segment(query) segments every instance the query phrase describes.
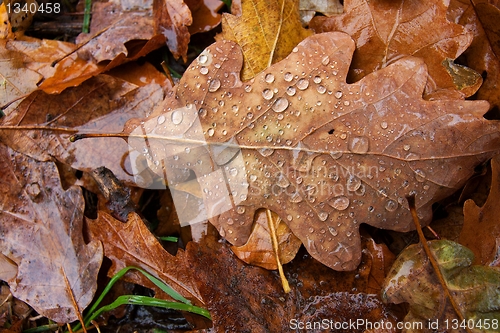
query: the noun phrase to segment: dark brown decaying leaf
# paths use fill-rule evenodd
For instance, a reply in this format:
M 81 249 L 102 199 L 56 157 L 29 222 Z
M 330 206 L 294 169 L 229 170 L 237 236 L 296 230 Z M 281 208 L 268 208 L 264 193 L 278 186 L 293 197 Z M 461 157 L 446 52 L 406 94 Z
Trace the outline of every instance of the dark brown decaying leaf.
M 191 35 L 201 32 L 209 31 L 219 25 L 221 21 L 221 16 L 218 12 L 224 5 L 223 1 L 217 0 L 186 0 L 185 3 L 189 7 L 192 17 L 192 24 L 188 28 Z
M 108 276 L 112 276 L 125 266 L 133 266 L 140 267 L 164 281 L 185 297 L 199 305 L 204 303 L 191 277 L 191 273 L 184 263 L 185 253 L 180 249 L 175 257 L 169 254 L 149 230 L 139 216 L 134 213 L 129 214 L 127 223 L 120 222 L 104 212 L 100 212 L 97 220 L 87 220 L 87 225 L 91 235 L 91 239 L 102 242 L 104 247 L 104 254 L 113 262 L 112 266 L 108 272 Z M 128 280 L 153 289 L 157 292 L 156 297 L 166 297 L 163 293 L 141 274 L 135 273 L 128 273 Z
M 214 237 L 207 237 L 199 244 L 191 242 L 187 245 L 186 253 L 193 276 L 212 316 L 215 332 L 285 332 L 298 329 L 292 325 L 304 325 L 326 319 L 336 322 L 347 322 L 361 319 L 374 323 L 383 321 L 395 324 L 397 317 L 391 309 L 383 305 L 377 296 L 365 293 L 365 275 L 357 276 L 357 272 L 333 272 L 328 268 L 303 254 L 284 267 L 291 285 L 291 292 L 285 295 L 278 276 L 273 272 L 258 267 L 246 265 L 236 258 L 227 245 L 216 241 Z M 329 327 L 311 328 L 306 332 L 329 332 Z M 365 327 L 361 325 L 355 329 L 341 330 L 345 332 L 364 332 Z M 374 264 L 373 269 L 378 270 L 380 266 Z
M 345 80 L 354 48 L 353 40 L 344 33 L 325 33 L 311 36 L 298 45 L 288 57 L 245 83 L 238 80 L 243 58 L 239 49 L 233 42 L 224 41 L 216 43 L 203 52 L 187 70 L 173 94 L 132 132 L 129 143 L 142 154 L 157 175 L 168 175 L 169 185 L 183 184 L 192 171 L 198 178 L 210 220 L 232 245 L 242 246 L 251 233 L 256 208 L 267 208 L 277 213 L 303 243 L 311 255 L 326 265 L 337 270 L 352 270 L 359 264 L 361 253 L 358 227 L 363 222 L 379 228 L 407 231 L 413 228 L 405 196 L 415 193 L 417 206 L 424 224 L 430 221 L 432 204 L 460 188 L 473 172 L 474 166 L 488 159 L 498 151 L 500 137 L 497 122 L 485 120 L 482 116 L 489 109 L 486 101 L 423 101 L 422 94 L 428 78 L 426 67 L 422 60 L 411 57 L 403 58 L 353 84 L 347 84 Z M 205 176 L 212 172 L 227 172 L 235 185 L 231 198 L 237 205 L 225 212 L 213 204 L 219 194 L 209 194 L 219 185 Z
M 61 187 L 56 166 L 53 162 L 37 162 L 0 144 L 0 190 L 2 201 L 0 208 L 0 252 L 18 265 L 17 276 L 8 282 L 14 296 L 28 303 L 39 313 L 59 323 L 75 321 L 77 317 L 64 277 L 65 275 L 80 310 L 84 309 L 92 300 L 97 286 L 97 275 L 102 259 L 103 251 L 100 242 L 94 241 L 85 245 L 82 234 L 83 210 L 84 202 L 79 187 L 72 187 L 65 191 Z
M 363 0 L 345 0 L 344 5 L 344 14 L 330 17 L 315 17 L 310 25 L 316 32 L 341 31 L 349 34 L 356 42 L 357 51 L 354 56 L 347 81 L 355 82 L 378 69 L 383 68 L 404 56 L 415 56 L 423 59 L 428 68 L 429 76 L 425 91 L 425 95 L 434 94 L 443 95 L 442 90 L 448 90 L 448 94 L 455 97 L 464 96 L 463 92 L 458 92 L 451 77 L 441 63 L 448 58 L 455 59 L 466 50 L 472 40 L 472 33 L 463 27 L 447 20 L 446 15 L 448 6 L 446 2 L 429 0 L 421 1 L 380 1 L 374 2 Z
M 487 265 L 493 262 L 496 258 L 499 242 L 500 244 L 500 226 L 499 222 L 500 210 L 500 156 L 497 156 L 491 160 L 492 176 L 490 193 L 486 202 L 482 207 L 478 207 L 473 200 L 467 200 L 464 205 L 463 209 L 464 213 L 464 224 L 460 235 L 459 242 L 473 251 L 475 255 L 475 264 Z
M 159 85 L 154 83 L 138 88 L 122 80 L 106 75 L 99 75 L 74 88 L 70 88 L 58 95 L 49 95 L 40 91 L 35 92 L 29 96 L 13 111 L 7 117 L 1 118 L 1 125 L 22 126 L 37 125 L 46 126 L 49 130 L 0 130 L 0 136 L 1 140 L 15 150 L 22 152 L 38 160 L 47 161 L 54 158 L 77 169 L 88 171 L 103 165 L 108 165 L 115 175 L 120 179 L 129 183 L 134 182 L 134 178 L 130 176 L 131 171 L 127 166 L 128 147 L 125 141 L 119 138 L 101 138 L 72 143 L 68 139 L 72 132 L 50 131 L 51 127 L 59 127 L 97 132 L 118 132 L 127 120 L 134 117 L 147 115 L 163 98 L 163 91 Z

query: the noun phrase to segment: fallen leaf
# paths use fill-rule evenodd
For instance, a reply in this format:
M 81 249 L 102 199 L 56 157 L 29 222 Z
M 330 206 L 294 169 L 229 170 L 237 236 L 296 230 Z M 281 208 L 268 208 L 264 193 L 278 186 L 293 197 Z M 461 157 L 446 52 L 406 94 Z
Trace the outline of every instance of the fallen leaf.
M 186 3 L 189 8 L 191 12 L 192 18 L 192 24 L 188 28 L 190 34 L 192 35 L 196 33 L 209 31 L 219 25 L 221 21 L 221 16 L 218 12 L 224 5 L 223 1 L 217 0 L 187 0 Z
M 0 19 L 3 24 L 0 28 L 0 39 L 11 38 L 12 38 L 12 27 L 9 19 L 7 10 L 6 6 L 4 2 L 3 1 L 1 5 L 0 3 Z
M 500 268 L 477 266 L 470 266 L 474 259 L 473 252 L 461 245 L 447 240 L 428 241 L 430 248 L 445 279 L 448 288 L 467 321 L 472 332 L 497 332 L 499 328 L 490 325 L 486 327 L 485 322 L 500 321 L 500 292 L 498 288 L 500 284 Z M 455 322 L 457 316 L 447 299 L 424 251 L 421 245 L 411 245 L 402 252 L 396 260 L 388 276 L 382 289 L 382 297 L 384 301 L 398 304 L 404 302 L 409 303 L 410 309 L 404 320 L 406 322 L 421 322 L 423 326 L 419 329 L 407 329 L 402 332 L 421 332 L 450 331 L 451 325 L 445 326 L 446 320 L 450 323 Z M 460 325 L 451 331 L 460 331 Z
M 483 74 L 485 81 L 477 93 L 477 99 L 487 99 L 493 106 L 500 107 L 500 94 L 498 88 L 498 83 L 500 79 L 500 48 L 498 42 L 499 35 L 498 24 L 500 17 L 500 10 L 488 1 L 484 0 L 477 1 L 459 0 L 454 0 L 450 2 L 450 10 L 448 14 L 451 20 L 461 24 L 468 30 L 472 32 L 474 37 L 470 46 L 464 53 L 468 66 Z
M 190 34 L 188 28 L 192 23 L 193 21 L 189 7 L 185 4 L 183 0 L 153 0 L 154 26 L 154 31 L 158 34 L 162 34 L 166 39 L 167 46 L 176 59 L 182 57 L 185 63 L 187 60 L 187 56 L 188 44 L 190 40 Z
M 315 16 L 317 12 L 321 13 L 327 16 L 343 13 L 343 7 L 342 3 L 338 0 L 327 0 L 319 1 L 303 0 L 299 0 L 299 10 L 301 18 L 302 23 L 309 26 L 311 19 Z
M 85 244 L 82 235 L 82 229 L 84 201 L 79 187 L 72 187 L 65 191 L 61 187 L 56 166 L 53 162 L 37 162 L 0 144 L 1 195 L 3 199 L 0 209 L 0 252 L 16 264 L 18 268 L 16 277 L 8 281 L 12 294 L 30 305 L 40 314 L 60 323 L 72 322 L 78 318 L 64 278 L 66 276 L 79 308 L 83 310 L 92 300 L 97 286 L 97 276 L 102 260 L 102 245 L 95 241 Z
M 192 273 L 184 264 L 185 253 L 180 249 L 175 257 L 165 251 L 155 236 L 151 233 L 138 215 L 130 212 L 127 223 L 120 222 L 104 212 L 100 212 L 97 220 L 87 220 L 87 226 L 93 240 L 102 241 L 104 248 L 104 255 L 112 260 L 112 266 L 108 272 L 108 276 L 112 276 L 122 269 L 128 266 L 140 267 L 164 281 L 180 294 L 199 305 L 204 303 L 191 277 Z M 168 297 L 141 274 L 131 272 L 127 274 L 128 280 L 150 288 L 156 291 L 156 297 Z
M 77 39 L 78 47 L 76 52 L 68 53 L 66 57 L 59 58 L 53 76 L 46 78 L 38 87 L 48 93 L 59 93 L 69 87 L 76 87 L 86 80 L 99 74 L 110 70 L 120 65 L 140 58 L 164 45 L 165 37 L 159 33 L 155 33 L 151 4 L 139 2 L 135 4 L 131 2 L 96 2 L 93 7 L 91 30 L 89 34 L 80 34 Z
M 11 108 L 15 108 L 20 102 L 11 103 L 13 101 L 22 98 L 26 95 L 38 89 L 37 84 L 43 77 L 37 72 L 24 67 L 23 59 L 23 55 L 14 51 L 10 51 L 7 47 L 9 41 L 4 39 L 0 39 L 0 100 L 1 106 L 10 105 Z M 6 110 L 6 114 L 11 110 Z
M 68 139 L 75 128 L 79 128 L 94 132 L 118 132 L 123 128 L 123 124 L 130 118 L 147 115 L 153 107 L 163 99 L 163 91 L 159 85 L 154 83 L 138 88 L 126 82 L 107 75 L 101 75 L 88 80 L 77 87 L 67 89 L 59 95 L 50 95 L 40 91 L 36 91 L 29 96 L 12 112 L 8 116 L 1 119 L 1 125 L 18 126 L 40 126 L 47 129 L 26 129 L 4 130 L 0 128 L 0 138 L 5 144 L 38 160 L 47 161 L 54 158 L 75 168 L 85 171 L 89 171 L 106 164 L 119 179 L 130 183 L 135 181 L 127 159 L 129 149 L 126 143 L 120 138 L 103 138 L 78 142 L 71 144 Z M 50 128 L 63 128 L 63 131 L 51 131 Z
M 442 90 L 447 90 L 455 97 L 465 94 L 453 94 L 457 90 L 450 75 L 442 64 L 445 59 L 455 59 L 466 50 L 472 40 L 472 34 L 463 27 L 455 23 L 448 21 L 446 15 L 448 6 L 446 2 L 442 2 L 430 0 L 414 2 L 397 1 L 373 2 L 362 0 L 345 0 L 344 5 L 344 14 L 330 17 L 317 17 L 312 20 L 311 26 L 316 32 L 339 31 L 348 33 L 356 42 L 356 51 L 348 78 L 351 83 L 359 80 L 368 74 L 385 67 L 404 56 L 415 56 L 423 59 L 428 68 L 429 74 L 429 79 L 426 86 L 425 94 L 430 98 L 433 93 L 443 94 Z
M 422 60 L 411 57 L 401 59 L 353 84 L 346 84 L 345 79 L 355 44 L 349 36 L 339 32 L 314 35 L 299 44 L 286 59 L 274 65 L 247 82 L 238 80 L 243 56 L 235 43 L 227 41 L 218 42 L 206 49 L 186 71 L 175 91 L 149 118 L 127 123 L 125 131 L 130 133 L 128 142 L 145 160 L 160 180 L 167 178 L 170 189 L 196 177 L 202 190 L 204 206 L 193 206 L 179 211 L 196 211 L 196 217 L 190 220 L 179 217 L 181 223 L 194 223 L 208 219 L 231 244 L 238 246 L 245 244 L 252 230 L 255 210 L 262 207 L 276 212 L 302 242 L 312 256 L 335 270 L 352 270 L 359 264 L 361 253 L 358 227 L 363 222 L 378 228 L 407 231 L 413 228 L 405 196 L 416 193 L 417 208 L 425 225 L 430 222 L 432 204 L 454 192 L 472 175 L 474 166 L 495 154 L 499 146 L 498 124 L 482 117 L 489 107 L 486 101 L 423 101 L 422 93 L 428 78 L 426 67 Z
M 186 254 L 193 276 L 212 318 L 215 332 L 280 332 L 305 330 L 307 325 L 317 325 L 321 323 L 326 326 L 308 327 L 307 332 L 341 331 L 346 332 L 364 332 L 366 326 L 360 325 L 346 329 L 336 326 L 329 326 L 359 320 L 372 323 L 389 322 L 395 326 L 397 317 L 392 309 L 383 305 L 378 296 L 356 291 L 355 286 L 365 278 L 356 277 L 356 272 L 335 272 L 315 261 L 306 254 L 301 256 L 284 267 L 291 285 L 291 293 L 284 293 L 279 277 L 274 273 L 255 266 L 249 266 L 237 259 L 226 244 L 218 242 L 212 237 L 206 237 L 200 244 L 191 242 L 187 245 Z M 349 282 L 343 280 L 347 273 Z
M 499 175 L 500 169 L 500 156 L 497 156 L 491 160 L 492 173 L 491 188 L 487 201 L 482 207 L 478 207 L 473 200 L 467 200 L 464 204 L 463 210 L 464 214 L 464 224 L 459 239 L 459 243 L 472 250 L 475 255 L 475 264 L 487 265 L 493 261 L 497 253 L 497 239 L 500 240 L 500 226 L 498 222 L 498 218 L 500 213 L 500 179 Z
M 242 15 L 238 17 L 224 12 L 222 20 L 222 33 L 216 36 L 216 40 L 231 40 L 237 42 L 242 48 L 244 56 L 243 72 L 241 76 L 243 80 L 247 80 L 255 76 L 264 69 L 286 57 L 298 43 L 308 36 L 313 32 L 305 29 L 301 25 L 298 13 L 298 0 L 242 0 Z
M 252 232 L 249 237 L 247 242 L 243 245 L 238 247 L 234 246 L 231 248 L 238 258 L 249 264 L 259 266 L 270 270 L 274 270 L 278 269 L 274 250 L 271 241 L 271 237 L 265 210 L 258 210 L 255 214 L 254 226 Z M 272 213 L 276 231 L 276 236 L 278 240 L 279 256 L 281 264 L 285 264 L 289 262 L 294 258 L 302 244 L 299 239 L 295 237 L 286 224 L 274 213 Z

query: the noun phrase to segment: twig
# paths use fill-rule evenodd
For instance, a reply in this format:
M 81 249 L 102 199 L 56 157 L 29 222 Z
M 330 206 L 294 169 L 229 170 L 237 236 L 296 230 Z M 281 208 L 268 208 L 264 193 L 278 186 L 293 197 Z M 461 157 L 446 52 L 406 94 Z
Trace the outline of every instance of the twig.
M 411 214 L 418 234 L 420 242 L 434 270 L 443 289 L 445 294 L 449 300 L 454 310 L 458 316 L 461 322 L 465 322 L 465 319 L 463 315 L 451 294 L 448 288 L 447 284 L 435 259 L 428 245 L 422 230 L 417 213 L 416 209 L 415 200 L 415 196 L 413 195 L 411 196 L 407 196 L 406 198 L 408 202 Z M 466 332 L 471 333 L 467 327 L 465 327 Z

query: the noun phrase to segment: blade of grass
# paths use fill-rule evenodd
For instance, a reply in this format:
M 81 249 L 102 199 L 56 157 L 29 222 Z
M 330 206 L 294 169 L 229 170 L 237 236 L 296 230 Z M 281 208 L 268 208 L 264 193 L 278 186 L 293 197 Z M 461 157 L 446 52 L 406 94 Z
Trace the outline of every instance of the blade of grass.
M 89 320 L 97 318 L 101 313 L 112 310 L 121 305 L 135 305 L 152 306 L 165 308 L 189 312 L 201 315 L 211 320 L 210 313 L 205 309 L 195 306 L 187 304 L 176 302 L 172 302 L 154 298 L 153 297 L 137 295 L 123 295 L 118 297 L 115 301 L 108 305 L 102 307 L 93 313 Z

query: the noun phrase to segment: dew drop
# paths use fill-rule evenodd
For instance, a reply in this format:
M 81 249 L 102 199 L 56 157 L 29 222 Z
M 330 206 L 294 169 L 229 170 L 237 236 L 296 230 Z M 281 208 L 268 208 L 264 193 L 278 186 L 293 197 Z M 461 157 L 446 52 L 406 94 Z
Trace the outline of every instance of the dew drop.
M 205 64 L 208 60 L 208 56 L 205 54 L 201 54 L 198 59 L 198 62 L 201 64 Z
M 276 112 L 283 112 L 288 107 L 289 103 L 287 99 L 283 97 L 279 97 L 274 103 L 272 107 L 272 109 Z
M 289 72 L 286 72 L 284 75 L 284 80 L 287 82 L 289 82 L 293 80 L 293 74 Z
M 311 227 L 308 229 L 310 233 L 314 233 L 314 228 Z
M 344 196 L 340 196 L 333 199 L 328 202 L 331 207 L 333 207 L 333 208 L 341 211 L 346 209 L 349 207 L 350 201 L 348 197 Z
M 263 148 L 258 150 L 261 155 L 265 157 L 267 157 L 273 154 L 274 153 L 274 149 L 267 148 Z
M 249 176 L 250 181 L 255 182 L 257 180 L 257 176 L 253 174 Z
M 351 139 L 349 143 L 349 150 L 354 153 L 359 154 L 363 154 L 367 152 L 369 148 L 369 140 L 367 137 L 363 136 L 358 136 L 351 138 Z
M 166 119 L 167 118 L 163 115 L 162 115 L 158 117 L 157 120 L 158 125 L 160 125 L 164 123 Z
M 398 203 L 396 201 L 392 200 L 388 200 L 385 205 L 385 209 L 390 212 L 391 212 L 395 211 L 398 207 Z
M 208 114 L 207 113 L 206 109 L 202 108 L 200 108 L 198 112 L 198 113 L 200 117 L 204 117 Z
M 327 65 L 328 65 L 330 61 L 329 56 L 324 56 L 322 59 L 321 63 L 326 66 Z
M 207 133 L 210 137 L 214 135 L 215 131 L 213 128 L 209 128 L 207 131 Z
M 335 92 L 334 96 L 338 99 L 340 99 L 343 95 L 344 94 L 340 91 L 336 91 L 338 92 Z
M 237 113 L 239 109 L 238 105 L 233 105 L 232 107 L 232 111 L 235 113 Z
M 418 182 L 422 182 L 424 181 L 426 176 L 424 172 L 422 170 L 418 169 L 414 171 L 415 173 L 415 178 Z
M 230 218 L 225 222 L 229 225 L 233 225 L 234 224 L 234 220 Z
M 252 87 L 250 85 L 246 85 L 244 88 L 245 91 L 247 92 L 251 92 L 252 91 Z
M 301 196 L 298 192 L 294 192 L 290 197 L 290 202 L 294 203 L 298 203 L 302 201 L 303 200 Z
M 353 192 L 357 190 L 361 187 L 361 180 L 355 176 L 351 174 L 350 174 L 348 178 L 346 183 L 346 187 L 348 191 L 353 191 Z
M 286 93 L 290 96 L 294 96 L 296 92 L 296 88 L 292 86 L 290 86 L 286 89 Z
M 405 151 L 409 151 L 411 148 L 411 146 L 406 144 L 406 145 L 403 146 L 403 148 Z
M 249 112 L 248 112 L 246 116 L 248 119 L 252 119 L 253 117 L 253 113 Z
M 330 233 L 334 236 L 337 236 L 338 235 L 338 231 L 334 228 L 330 226 L 328 228 Z
M 265 89 L 264 91 L 263 89 L 262 95 L 264 99 L 268 100 L 272 99 L 274 95 L 273 91 L 269 89 Z
M 244 206 L 237 206 L 237 209 L 236 210 L 238 214 L 241 214 L 245 213 L 246 210 Z
M 315 76 L 313 80 L 313 82 L 317 84 L 321 83 L 322 80 L 320 76 Z
M 289 221 L 292 221 L 293 217 L 291 215 L 287 215 L 286 219 Z
M 301 78 L 296 84 L 296 85 L 299 90 L 303 90 L 307 89 L 309 85 L 309 81 L 307 79 Z
M 220 80 L 218 79 L 213 79 L 210 83 L 208 89 L 209 92 L 215 92 L 220 88 L 221 84 Z
M 287 188 L 290 184 L 289 180 L 282 174 L 284 173 L 280 173 L 276 182 L 277 185 L 282 188 Z
M 233 177 L 237 175 L 238 174 L 238 170 L 237 169 L 233 167 L 234 168 L 230 168 L 229 171 L 229 175 L 233 176 Z
M 203 66 L 200 68 L 200 73 L 204 75 L 208 74 L 209 71 L 207 67 Z
M 388 125 L 387 122 L 384 121 L 380 123 L 380 127 L 383 129 L 387 129 Z
M 274 82 L 275 78 L 273 74 L 270 73 L 266 74 L 265 79 L 265 80 L 267 83 L 271 83 Z
M 177 125 L 181 123 L 183 120 L 183 112 L 179 110 L 175 110 L 174 112 L 173 110 L 171 117 L 173 124 Z
M 319 219 L 322 221 L 326 221 L 329 215 L 327 212 L 320 212 L 318 215 Z
M 322 85 L 318 85 L 317 88 L 318 93 L 323 94 L 326 92 L 326 88 Z

